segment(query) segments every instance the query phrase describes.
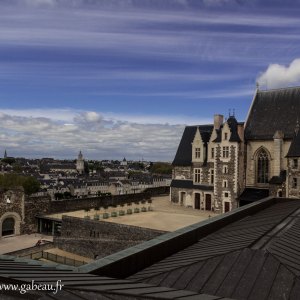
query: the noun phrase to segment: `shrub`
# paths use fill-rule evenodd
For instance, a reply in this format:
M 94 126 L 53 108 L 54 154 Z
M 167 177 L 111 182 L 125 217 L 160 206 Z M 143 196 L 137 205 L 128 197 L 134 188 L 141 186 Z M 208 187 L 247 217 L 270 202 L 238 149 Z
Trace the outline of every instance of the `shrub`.
M 104 213 L 103 215 L 103 219 L 108 219 L 109 217 L 109 213 Z
M 132 214 L 132 209 L 127 209 L 127 214 Z
M 124 210 L 120 210 L 119 212 L 119 216 L 124 216 L 125 215 L 125 211 Z
M 134 213 L 139 213 L 140 211 L 140 209 L 139 208 L 135 208 L 134 211 Z
M 142 207 L 141 210 L 141 212 L 147 212 L 147 208 L 146 207 Z
M 95 215 L 94 216 L 94 220 L 99 220 L 100 218 L 101 217 L 97 214 Z
M 112 212 L 111 215 L 111 217 L 117 217 L 117 212 Z

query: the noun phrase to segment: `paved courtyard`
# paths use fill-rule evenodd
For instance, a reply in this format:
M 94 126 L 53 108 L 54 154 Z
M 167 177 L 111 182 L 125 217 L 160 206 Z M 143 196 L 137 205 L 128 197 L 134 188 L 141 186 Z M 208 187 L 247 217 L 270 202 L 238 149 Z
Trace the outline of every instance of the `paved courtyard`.
M 166 231 L 173 231 L 178 229 L 204 220 L 215 215 L 213 212 L 196 210 L 191 208 L 187 208 L 173 204 L 169 200 L 169 196 L 153 197 L 152 200 L 152 205 L 153 211 L 142 212 L 124 216 L 112 217 L 104 220 L 106 222 L 111 222 L 154 229 Z M 93 220 L 93 216 L 98 213 L 101 217 L 105 210 L 96 211 L 92 209 L 88 213 L 83 210 L 65 213 L 55 214 L 49 215 L 49 216 L 60 219 L 65 215 L 83 218 L 88 214 Z M 106 212 L 111 213 L 112 211 L 127 210 L 128 208 L 133 209 L 136 207 L 140 208 L 144 206 L 148 207 L 149 203 L 145 204 L 127 206 L 107 209 Z M 99 220 L 103 222 L 103 219 Z
M 33 247 L 35 246 L 38 240 L 42 240 L 53 241 L 53 237 L 51 236 L 47 236 L 40 234 L 31 234 L 29 235 L 24 235 L 9 237 L 4 238 L 0 239 L 0 254 L 4 254 L 6 253 L 15 251 L 28 248 Z

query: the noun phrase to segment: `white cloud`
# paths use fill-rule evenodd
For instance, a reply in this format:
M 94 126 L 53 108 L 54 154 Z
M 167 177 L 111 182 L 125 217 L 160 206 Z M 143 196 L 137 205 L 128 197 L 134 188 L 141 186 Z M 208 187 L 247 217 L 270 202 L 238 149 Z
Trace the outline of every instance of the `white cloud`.
M 260 86 L 267 88 L 277 88 L 290 86 L 295 85 L 300 85 L 300 59 L 296 59 L 291 62 L 289 66 L 282 65 L 278 64 L 270 64 L 265 72 L 260 75 L 257 80 Z
M 103 113 L 88 111 L 81 111 L 69 109 L 48 110 L 37 109 L 33 110 L 0 110 L 0 126 L 1 130 L 0 141 L 0 153 L 7 149 L 10 155 L 14 156 L 37 157 L 44 157 L 75 158 L 80 148 L 86 157 L 90 159 L 120 158 L 124 156 L 134 159 L 165 160 L 173 160 L 184 128 L 183 123 L 207 123 L 212 120 L 202 119 L 194 120 L 187 116 L 168 117 L 164 116 L 123 115 L 114 113 Z

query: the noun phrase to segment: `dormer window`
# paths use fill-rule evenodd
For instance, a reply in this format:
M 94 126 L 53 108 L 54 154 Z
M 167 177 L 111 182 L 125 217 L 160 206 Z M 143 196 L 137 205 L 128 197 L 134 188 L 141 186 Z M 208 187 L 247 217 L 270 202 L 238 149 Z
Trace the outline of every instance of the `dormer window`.
M 198 159 L 201 157 L 201 148 L 195 148 L 195 158 Z
M 228 138 L 228 133 L 224 133 L 224 140 L 227 140 Z

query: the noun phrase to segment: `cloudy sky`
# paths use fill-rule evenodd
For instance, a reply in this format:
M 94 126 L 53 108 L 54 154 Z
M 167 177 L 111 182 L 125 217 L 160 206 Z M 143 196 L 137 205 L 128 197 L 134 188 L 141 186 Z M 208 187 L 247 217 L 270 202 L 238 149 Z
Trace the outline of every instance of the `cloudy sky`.
M 245 120 L 257 83 L 264 89 L 300 85 L 300 1 L 291 0 L 80 0 L 1 0 L 0 17 L 0 158 L 6 148 L 10 156 L 74 158 L 81 148 L 85 157 L 91 159 L 121 158 L 172 161 L 185 124 L 202 124 L 211 122 L 214 113 L 228 114 L 229 109 L 235 109 L 236 116 L 241 121 Z

